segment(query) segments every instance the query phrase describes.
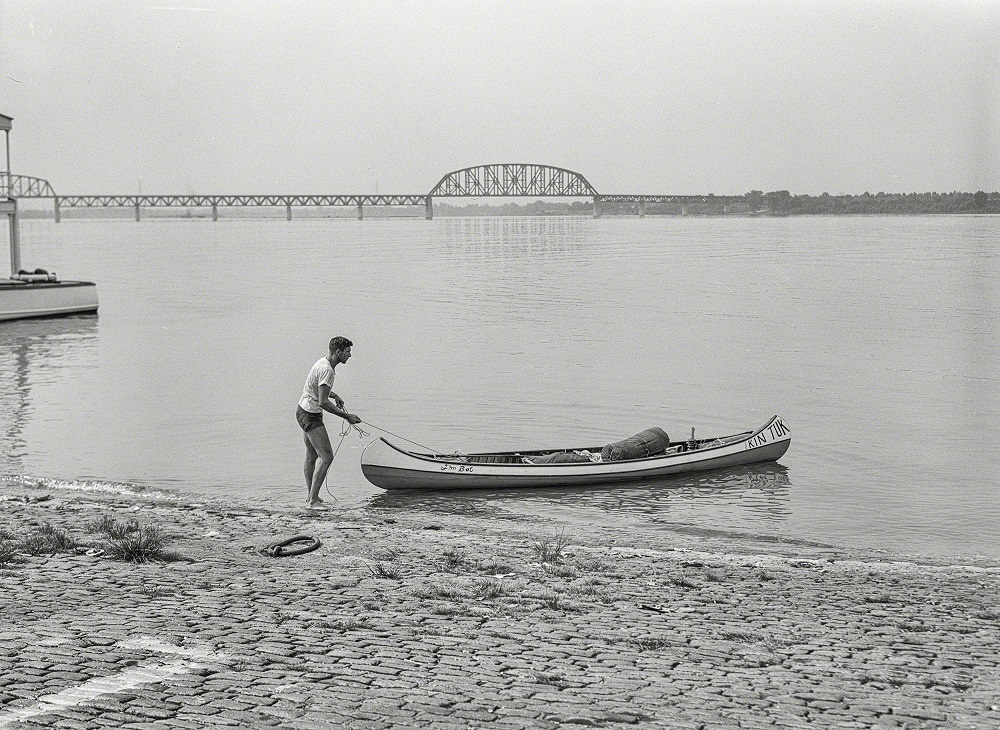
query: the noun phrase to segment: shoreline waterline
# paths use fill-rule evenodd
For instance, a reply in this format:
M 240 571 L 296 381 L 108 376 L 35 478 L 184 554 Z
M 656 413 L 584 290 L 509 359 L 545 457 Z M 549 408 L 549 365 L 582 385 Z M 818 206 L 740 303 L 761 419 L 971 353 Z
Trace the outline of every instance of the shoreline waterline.
M 708 527 L 680 522 L 660 522 L 653 526 L 646 525 L 642 537 L 636 534 L 635 526 L 620 520 L 577 521 L 560 519 L 560 515 L 533 509 L 516 500 L 518 490 L 507 490 L 503 499 L 478 500 L 474 494 L 450 491 L 412 492 L 380 492 L 360 503 L 342 504 L 328 486 L 319 495 L 339 512 L 360 515 L 390 511 L 411 512 L 427 517 L 500 516 L 507 521 L 521 521 L 527 524 L 554 525 L 558 529 L 594 535 L 604 532 L 629 532 L 639 542 L 645 542 L 647 532 L 652 540 L 673 538 L 680 541 L 708 540 L 718 544 L 772 546 L 774 550 L 793 551 L 798 547 L 807 550 L 820 550 L 877 561 L 890 560 L 908 561 L 923 565 L 964 566 L 983 568 L 1000 567 L 1000 558 L 981 554 L 960 554 L 882 549 L 805 538 L 783 534 L 770 534 L 745 530 Z M 304 509 L 304 504 L 291 500 L 283 493 L 279 498 L 208 494 L 161 486 L 150 487 L 134 482 L 121 482 L 96 479 L 59 479 L 19 475 L 2 475 L 0 479 L 0 500 L 6 485 L 80 495 L 99 494 L 124 498 L 132 497 L 180 503 L 199 508 L 208 505 L 225 505 L 294 514 Z

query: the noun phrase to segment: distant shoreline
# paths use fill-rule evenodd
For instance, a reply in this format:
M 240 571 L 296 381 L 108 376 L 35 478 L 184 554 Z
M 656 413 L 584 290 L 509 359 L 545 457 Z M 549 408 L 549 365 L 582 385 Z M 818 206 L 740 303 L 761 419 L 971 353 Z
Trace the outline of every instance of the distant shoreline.
M 613 203 L 601 202 L 601 216 L 702 216 L 778 217 L 806 215 L 905 215 L 1000 214 L 1000 192 L 898 193 L 865 193 L 858 195 L 794 195 L 786 190 L 767 193 L 755 190 L 734 202 L 732 198 L 715 202 Z M 556 201 L 550 199 L 521 203 L 507 201 L 493 204 L 478 201 L 457 205 L 439 199 L 434 202 L 434 217 L 560 216 L 594 216 L 593 200 Z M 158 207 L 140 207 L 142 218 L 213 218 L 212 207 Z M 61 208 L 60 218 L 135 218 L 134 207 L 95 207 L 91 208 Z M 283 218 L 287 215 L 283 205 L 270 207 L 221 207 L 218 211 L 219 218 Z M 294 208 L 293 217 L 358 219 L 357 207 L 302 206 Z M 421 206 L 365 206 L 362 213 L 367 218 L 423 217 L 425 209 Z M 19 214 L 23 218 L 55 218 L 54 206 L 38 207 L 23 207 Z
M 647 217 L 666 218 L 757 218 L 824 217 L 855 218 L 866 217 L 972 216 L 985 217 L 1000 215 L 1000 211 L 869 211 L 847 212 L 802 211 L 774 212 L 765 211 L 753 212 L 689 211 L 684 213 L 651 211 L 647 209 L 643 214 Z M 504 210 L 498 207 L 490 210 L 464 211 L 459 208 L 447 211 L 435 211 L 435 218 L 548 217 L 593 218 L 593 211 L 546 211 L 540 212 Z M 134 220 L 135 216 L 133 209 L 115 208 L 97 208 L 63 211 L 59 214 L 62 220 Z M 143 209 L 142 220 L 187 220 L 212 221 L 211 209 L 187 208 Z M 286 220 L 285 210 L 276 208 L 240 209 L 219 210 L 219 220 Z M 357 221 L 356 211 L 330 208 L 320 212 L 304 209 L 296 209 L 294 219 Z M 365 209 L 365 219 L 402 219 L 425 218 L 423 210 L 401 208 Z M 27 209 L 19 212 L 21 220 L 54 220 L 53 211 Z M 601 218 L 629 218 L 640 217 L 638 211 L 618 210 L 603 210 Z

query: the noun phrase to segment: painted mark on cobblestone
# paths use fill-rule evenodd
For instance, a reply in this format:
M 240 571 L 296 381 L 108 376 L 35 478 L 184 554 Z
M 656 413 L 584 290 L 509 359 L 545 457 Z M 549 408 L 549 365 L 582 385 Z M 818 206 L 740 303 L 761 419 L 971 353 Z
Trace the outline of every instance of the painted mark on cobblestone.
M 137 637 L 119 642 L 118 647 L 143 650 L 154 653 L 178 656 L 182 658 L 164 662 L 151 661 L 142 666 L 133 667 L 116 675 L 92 679 L 78 686 L 69 688 L 58 693 L 41 697 L 32 705 L 15 709 L 0 714 L 0 728 L 38 716 L 53 713 L 91 701 L 103 695 L 126 691 L 144 685 L 169 681 L 173 677 L 182 675 L 195 669 L 205 667 L 207 663 L 231 663 L 231 659 L 222 653 L 210 651 L 206 648 L 177 646 L 151 637 Z

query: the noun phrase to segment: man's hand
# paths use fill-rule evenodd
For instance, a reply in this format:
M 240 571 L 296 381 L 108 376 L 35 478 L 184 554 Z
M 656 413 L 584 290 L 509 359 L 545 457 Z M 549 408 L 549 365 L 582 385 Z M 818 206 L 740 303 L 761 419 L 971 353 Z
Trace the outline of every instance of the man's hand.
M 346 420 L 352 425 L 362 422 L 361 421 L 360 417 L 352 414 L 346 414 Z
M 335 403 L 338 408 L 343 409 L 345 404 L 342 398 L 338 396 L 334 395 L 335 401 Z

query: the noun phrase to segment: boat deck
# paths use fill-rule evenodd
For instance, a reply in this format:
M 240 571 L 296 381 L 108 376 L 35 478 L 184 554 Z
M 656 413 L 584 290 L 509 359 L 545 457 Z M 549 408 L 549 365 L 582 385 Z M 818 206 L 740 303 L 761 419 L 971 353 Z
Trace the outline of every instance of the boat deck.
M 40 317 L 49 317 L 73 314 L 96 312 L 98 308 L 98 300 L 96 284 L 86 281 L 26 281 L 15 279 L 0 279 L 0 321 Z

